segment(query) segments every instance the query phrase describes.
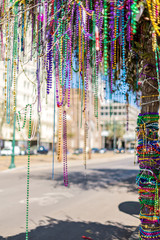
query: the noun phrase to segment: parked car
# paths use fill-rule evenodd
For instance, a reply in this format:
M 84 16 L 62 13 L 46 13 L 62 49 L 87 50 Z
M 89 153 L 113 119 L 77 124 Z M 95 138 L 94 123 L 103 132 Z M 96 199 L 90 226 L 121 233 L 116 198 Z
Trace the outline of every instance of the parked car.
M 123 148 L 118 148 L 120 149 L 115 149 L 114 152 L 117 153 L 125 153 L 125 149 Z
M 106 148 L 102 148 L 99 150 L 99 154 L 100 152 L 102 154 L 107 152 L 107 149 Z
M 133 148 L 131 148 L 127 150 L 127 152 L 133 154 L 135 151 L 135 149 Z
M 8 156 L 12 154 L 12 149 L 8 148 L 3 148 L 1 151 L 1 155 L 4 156 Z
M 48 152 L 48 148 L 47 150 L 44 146 L 40 146 L 37 151 L 37 153 L 42 154 L 47 154 Z
M 78 155 L 83 153 L 83 149 L 81 148 L 78 148 L 74 149 L 73 155 L 74 154 Z
M 93 153 L 99 153 L 99 149 L 97 148 L 92 148 L 91 151 Z
M 23 148 L 20 148 L 20 155 L 26 155 L 27 154 L 27 150 L 24 146 Z
M 7 156 L 12 155 L 12 147 L 10 148 L 6 148 L 8 147 L 4 148 L 1 150 L 1 155 L 3 156 Z M 15 146 L 14 149 L 14 155 L 20 155 L 20 150 L 19 146 Z

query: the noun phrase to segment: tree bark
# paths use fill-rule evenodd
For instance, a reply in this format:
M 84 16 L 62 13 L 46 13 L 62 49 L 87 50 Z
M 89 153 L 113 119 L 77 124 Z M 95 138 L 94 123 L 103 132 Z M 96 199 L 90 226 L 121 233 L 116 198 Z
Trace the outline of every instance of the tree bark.
M 159 157 L 160 149 L 158 143 L 158 129 L 159 117 L 158 110 L 159 112 L 158 87 L 155 56 L 153 52 L 153 57 L 149 62 L 146 60 L 143 61 L 143 68 L 141 73 L 142 85 L 141 110 L 137 122 L 137 133 L 138 139 L 137 154 L 140 170 L 140 172 L 137 177 L 137 181 L 139 192 L 139 200 L 141 205 L 140 216 L 141 223 L 140 230 L 140 239 L 160 239 L 159 204 L 159 179 L 160 155 Z M 152 44 L 149 40 L 147 52 L 152 51 Z

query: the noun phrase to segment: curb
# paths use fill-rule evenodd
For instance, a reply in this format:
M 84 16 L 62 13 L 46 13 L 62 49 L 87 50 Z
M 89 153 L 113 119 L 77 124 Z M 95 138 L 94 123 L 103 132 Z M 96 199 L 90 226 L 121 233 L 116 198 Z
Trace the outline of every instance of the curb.
M 130 240 L 138 240 L 139 238 L 139 226 L 138 226 L 135 231 L 134 231 L 129 239 Z

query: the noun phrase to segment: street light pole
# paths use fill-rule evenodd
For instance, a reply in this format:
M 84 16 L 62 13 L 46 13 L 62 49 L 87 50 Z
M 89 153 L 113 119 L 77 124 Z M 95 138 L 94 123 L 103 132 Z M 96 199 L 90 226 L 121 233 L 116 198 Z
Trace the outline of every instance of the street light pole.
M 14 162 L 15 158 L 15 152 L 14 154 L 15 146 L 15 135 L 16 121 L 16 112 L 14 112 L 14 116 L 13 129 L 13 133 L 12 148 L 11 163 L 9 167 L 9 169 L 15 168 L 16 167 Z

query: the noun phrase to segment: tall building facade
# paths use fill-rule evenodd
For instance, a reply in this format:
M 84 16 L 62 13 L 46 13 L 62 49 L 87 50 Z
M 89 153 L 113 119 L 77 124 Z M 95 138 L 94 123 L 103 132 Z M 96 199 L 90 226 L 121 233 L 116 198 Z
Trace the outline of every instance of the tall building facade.
M 32 140 L 32 145 L 40 144 L 45 146 L 49 149 L 52 149 L 53 137 L 53 124 L 54 114 L 56 114 L 54 110 L 54 89 L 52 88 L 49 95 L 46 94 L 46 81 L 44 80 L 41 84 L 41 94 L 40 99 L 41 107 L 41 111 L 37 114 L 37 104 L 36 73 L 36 67 L 32 61 L 23 66 L 23 68 L 19 65 L 19 72 L 17 76 L 16 97 L 16 112 L 20 111 L 23 119 L 25 106 L 28 104 L 32 104 L 32 133 L 34 136 Z M 0 120 L 0 138 L 1 148 L 7 146 L 11 146 L 11 142 L 13 138 L 13 105 L 14 107 L 13 98 L 13 93 L 12 95 L 13 88 L 11 88 L 10 95 L 10 123 L 7 123 L 6 118 L 6 111 L 4 111 L 5 107 L 5 67 L 3 62 L 1 62 L 0 69 L 0 76 L 3 81 L 1 81 L 0 92 L 0 97 L 1 95 L 0 102 L 1 107 Z M 21 146 L 19 147 L 27 146 L 28 127 L 24 128 L 24 130 L 20 132 L 18 130 L 18 125 L 16 120 L 16 130 L 15 135 L 16 145 Z M 57 121 L 57 118 L 54 119 Z
M 102 131 L 101 133 L 102 143 L 103 147 L 106 147 L 111 149 L 120 147 L 131 148 L 134 146 L 135 140 L 135 130 L 136 126 L 137 118 L 139 111 L 137 108 L 129 104 L 121 103 L 116 101 L 110 100 L 105 100 L 107 101 L 101 103 L 100 112 L 100 123 Z

